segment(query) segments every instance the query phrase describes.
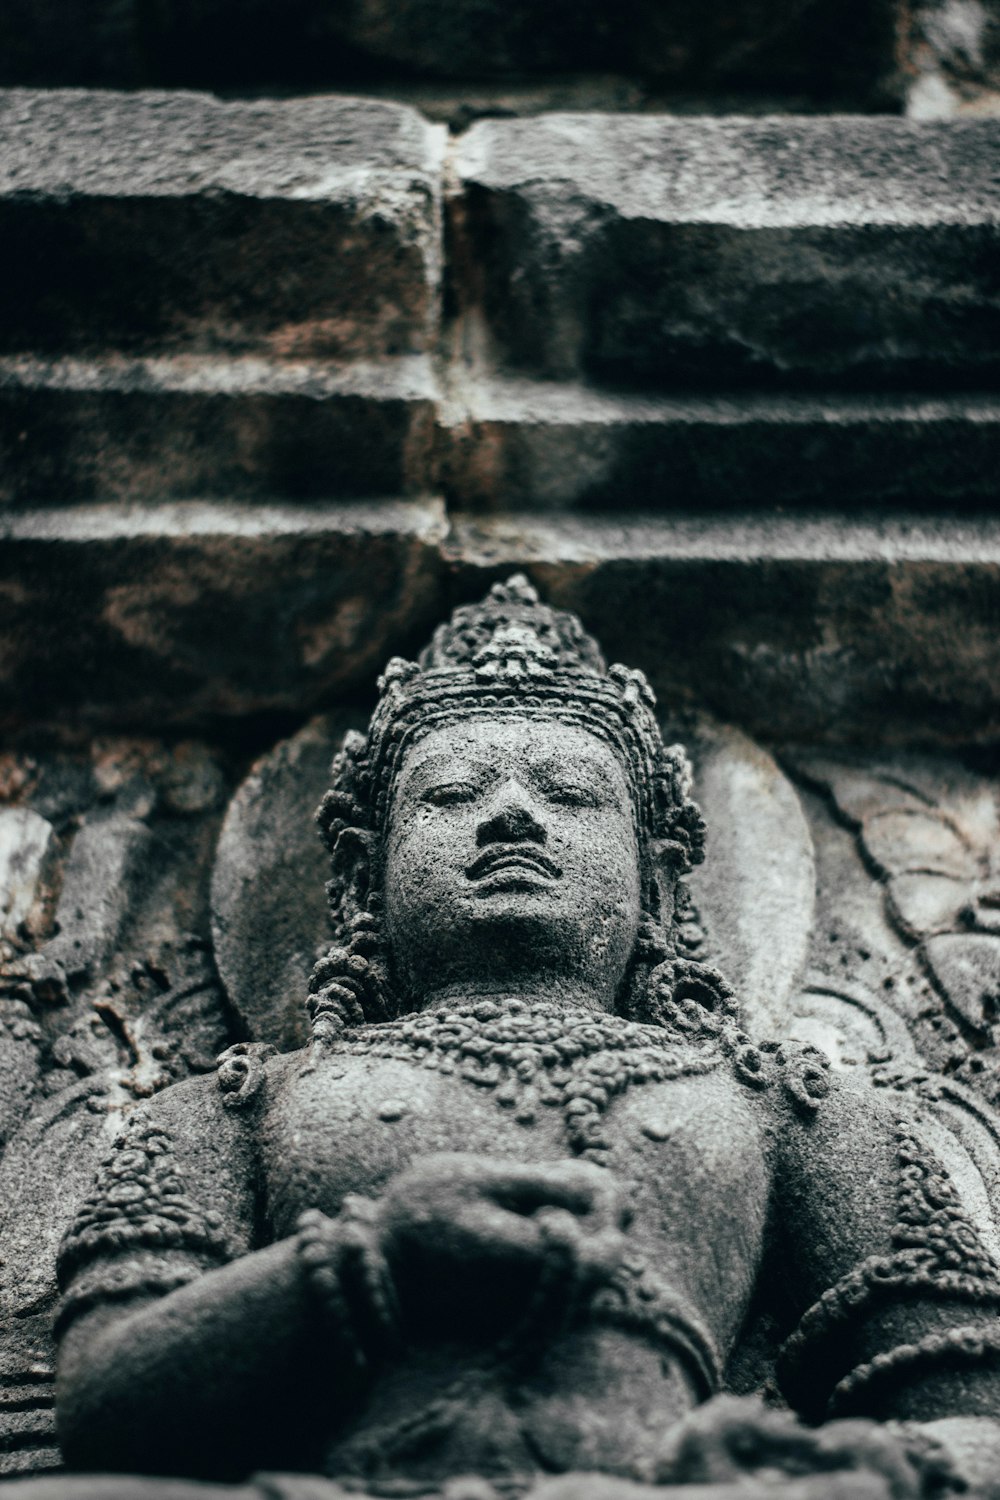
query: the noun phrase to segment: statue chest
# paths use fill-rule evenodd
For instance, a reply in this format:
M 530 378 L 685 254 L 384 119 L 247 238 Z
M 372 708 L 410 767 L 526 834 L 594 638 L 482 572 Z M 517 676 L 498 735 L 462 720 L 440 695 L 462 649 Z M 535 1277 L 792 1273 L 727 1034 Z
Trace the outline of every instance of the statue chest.
M 739 1316 L 760 1262 L 770 1183 L 770 1112 L 766 1099 L 741 1085 L 724 1059 L 700 1060 L 647 1043 L 644 1026 L 633 1031 L 608 1022 L 560 1049 L 550 1034 L 537 1045 L 529 1039 L 483 1038 L 474 1028 L 463 1047 L 418 1046 L 398 1028 L 367 1028 L 353 1045 L 315 1054 L 306 1066 L 294 1065 L 271 1093 L 263 1144 L 268 1213 L 274 1238 L 291 1232 L 299 1212 L 312 1206 L 334 1215 L 347 1192 L 378 1196 L 392 1178 L 422 1156 L 455 1151 L 528 1164 L 582 1156 L 614 1173 L 625 1189 L 631 1214 L 629 1238 L 636 1255 L 705 1307 L 715 1306 L 726 1325 Z

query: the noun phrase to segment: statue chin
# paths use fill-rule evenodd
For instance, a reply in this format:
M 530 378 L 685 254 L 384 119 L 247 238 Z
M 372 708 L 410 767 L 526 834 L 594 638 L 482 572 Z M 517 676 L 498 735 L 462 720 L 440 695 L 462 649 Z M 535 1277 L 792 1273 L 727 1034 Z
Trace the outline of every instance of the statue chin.
M 490 898 L 441 947 L 431 948 L 416 940 L 406 961 L 394 961 L 394 972 L 400 974 L 408 1008 L 424 1009 L 447 1000 L 495 995 L 561 1001 L 596 1010 L 613 1010 L 630 965 L 631 951 L 616 943 L 614 949 L 589 944 L 573 915 L 526 909 L 523 892 L 513 889 Z

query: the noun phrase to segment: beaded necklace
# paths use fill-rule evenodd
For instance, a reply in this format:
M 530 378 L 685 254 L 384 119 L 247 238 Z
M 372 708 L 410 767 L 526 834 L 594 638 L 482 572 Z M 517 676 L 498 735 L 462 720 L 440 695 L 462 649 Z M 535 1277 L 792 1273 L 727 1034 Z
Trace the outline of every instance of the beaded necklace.
M 533 1125 L 540 1107 L 559 1108 L 571 1150 L 596 1164 L 607 1164 L 611 1147 L 602 1130 L 602 1118 L 612 1098 L 634 1085 L 711 1072 L 723 1062 L 724 1050 L 710 1037 L 681 1038 L 662 1027 L 627 1021 L 613 1015 L 512 999 L 504 1002 L 486 1001 L 409 1014 L 400 1020 L 345 1030 L 333 1047 L 333 1052 L 411 1060 L 438 1073 L 454 1075 L 493 1094 L 496 1103 L 522 1125 Z

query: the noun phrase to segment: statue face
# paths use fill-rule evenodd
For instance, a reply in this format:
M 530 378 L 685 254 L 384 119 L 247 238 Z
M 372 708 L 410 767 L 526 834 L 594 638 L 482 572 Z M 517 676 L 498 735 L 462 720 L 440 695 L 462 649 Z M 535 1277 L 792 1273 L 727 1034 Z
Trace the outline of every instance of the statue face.
M 633 951 L 640 914 L 639 858 L 626 774 L 612 748 L 586 730 L 554 719 L 475 716 L 463 724 L 433 730 L 417 739 L 407 752 L 396 785 L 386 837 L 384 875 L 387 932 L 396 970 L 415 1003 L 443 987 L 467 985 L 472 991 L 546 987 L 555 999 L 561 991 L 606 1009 L 612 1008 Z

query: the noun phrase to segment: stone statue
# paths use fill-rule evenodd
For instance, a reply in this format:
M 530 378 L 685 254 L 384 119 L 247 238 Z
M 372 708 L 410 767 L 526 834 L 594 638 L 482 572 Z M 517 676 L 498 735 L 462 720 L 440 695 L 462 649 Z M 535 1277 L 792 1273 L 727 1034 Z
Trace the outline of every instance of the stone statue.
M 751 1039 L 727 982 L 677 943 L 677 881 L 702 856 L 704 832 L 682 749 L 663 745 L 644 676 L 606 663 L 575 617 L 545 607 L 518 577 L 442 625 L 418 663 L 390 661 L 367 736 L 348 736 L 317 818 L 332 855 L 331 906 L 339 939 L 312 974 L 309 1045 L 291 1054 L 244 1042 L 222 1054 L 215 1074 L 171 1086 L 134 1111 L 62 1245 L 58 1425 L 70 1469 L 215 1481 L 220 1495 L 255 1474 L 255 1493 L 313 1500 L 343 1492 L 430 1494 L 469 1474 L 507 1495 L 580 1470 L 607 1477 L 608 1496 L 685 1481 L 744 1496 L 749 1480 L 854 1472 L 857 1495 L 933 1495 L 968 1485 L 987 1495 L 1000 1467 L 1000 1283 L 987 1190 L 961 1145 L 918 1101 L 840 1084 L 816 1047 Z M 23 1483 L 23 1495 L 179 1495 L 177 1482 L 56 1477 Z M 752 1389 L 780 1345 L 766 1401 L 723 1394 Z

